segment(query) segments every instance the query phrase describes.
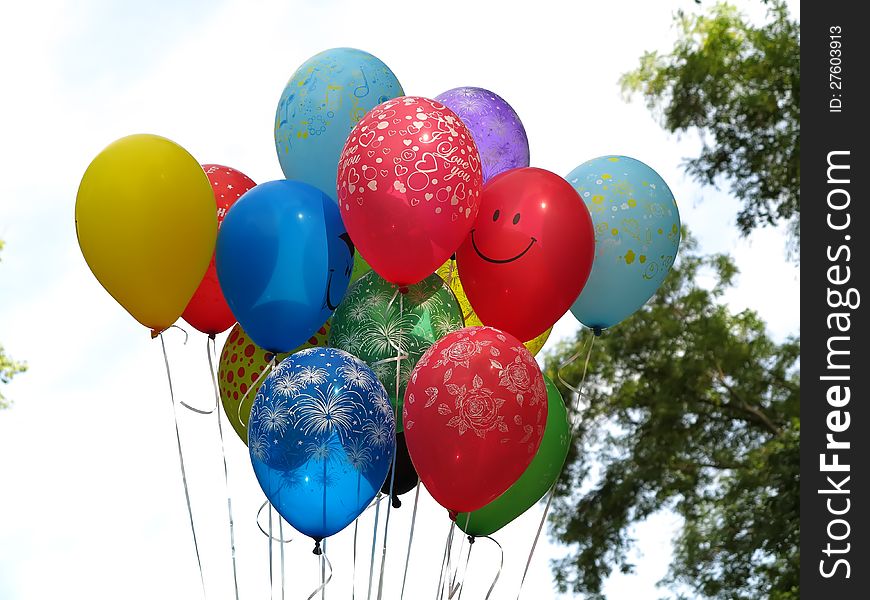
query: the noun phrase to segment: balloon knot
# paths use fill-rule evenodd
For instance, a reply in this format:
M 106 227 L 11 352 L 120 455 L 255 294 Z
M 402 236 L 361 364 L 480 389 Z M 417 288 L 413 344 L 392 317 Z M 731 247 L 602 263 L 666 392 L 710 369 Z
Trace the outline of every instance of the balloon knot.
M 593 326 L 592 329 L 593 333 L 596 337 L 600 337 L 601 336 L 603 331 L 601 327 L 599 326 Z
M 404 295 L 408 294 L 409 290 L 410 289 L 406 286 L 403 286 L 399 287 L 399 292 Z
M 453 521 L 455 521 L 458 514 L 456 511 L 450 510 L 448 512 L 449 518 Z
M 265 358 L 267 362 L 271 362 L 275 356 L 275 354 L 271 352 L 266 352 L 265 357 Z
M 315 539 L 315 546 L 313 550 L 313 554 L 318 556 L 322 555 L 321 543 L 321 539 Z
M 472 544 L 475 542 L 475 537 L 471 535 L 467 536 L 469 544 L 471 545 Z
M 395 494 L 392 498 L 392 506 L 397 509 L 401 507 L 402 503 L 398 496 L 396 495 Z
M 164 329 L 159 330 L 155 328 L 151 330 L 150 335 L 152 340 L 156 338 L 161 334 Z

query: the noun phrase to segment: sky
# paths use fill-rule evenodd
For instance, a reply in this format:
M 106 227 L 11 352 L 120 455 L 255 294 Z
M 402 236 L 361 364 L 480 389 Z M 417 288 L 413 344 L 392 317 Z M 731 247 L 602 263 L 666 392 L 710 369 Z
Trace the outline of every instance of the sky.
M 682 173 L 680 162 L 698 147 L 697 137 L 667 135 L 640 101 L 623 102 L 617 82 L 645 50 L 668 50 L 675 37 L 671 16 L 677 9 L 696 10 L 695 2 L 461 2 L 372 4 L 346 1 L 199 1 L 134 3 L 56 0 L 4 6 L 4 34 L 0 36 L 2 198 L 0 202 L 0 238 L 7 242 L 0 261 L 0 340 L 9 355 L 27 361 L 30 368 L 2 390 L 15 404 L 0 414 L 0 598 L 198 598 L 201 590 L 179 470 L 172 411 L 160 345 L 98 285 L 77 247 L 73 216 L 77 186 L 90 160 L 113 140 L 132 133 L 156 133 L 178 142 L 200 161 L 237 167 L 259 183 L 283 177 L 274 151 L 273 118 L 284 85 L 297 66 L 321 50 L 342 45 L 363 49 L 383 59 L 409 93 L 431 97 L 461 84 L 487 88 L 506 98 L 522 119 L 530 140 L 532 164 L 563 175 L 589 158 L 612 153 L 630 155 L 656 168 L 674 191 L 682 218 L 707 252 L 731 252 L 742 272 L 727 299 L 733 309 L 759 311 L 776 340 L 799 332 L 799 268 L 786 260 L 783 230 L 768 228 L 742 239 L 733 224 L 738 205 L 726 192 L 700 186 Z M 179 420 L 208 598 L 234 598 L 221 446 L 215 418 L 179 410 Z M 263 496 L 252 473 L 246 448 L 224 422 L 241 598 L 269 597 L 268 543 L 254 521 Z M 610 600 L 660 597 L 654 584 L 665 575 L 678 518 L 663 512 L 634 527 L 636 573 L 609 577 L 604 590 Z M 406 598 L 434 594 L 449 522 L 444 511 L 422 492 L 410 562 Z M 203 335 L 189 328 L 189 341 L 176 329 L 165 334 L 177 397 L 200 407 L 214 404 Z M 327 543 L 335 572 L 326 596 L 348 598 L 355 580 L 356 597 L 366 596 L 374 510 L 360 519 L 357 561 L 354 570 L 352 526 Z M 495 598 L 514 598 L 543 507 L 538 505 L 496 535 L 506 552 Z M 319 573 L 310 542 L 297 534 L 285 548 L 285 598 L 305 598 L 317 585 Z M 402 508 L 391 513 L 384 598 L 398 598 L 414 500 L 408 495 Z M 567 550 L 545 540 L 538 546 L 522 597 L 554 597 L 549 561 Z M 465 598 L 483 597 L 499 564 L 495 549 L 476 543 L 466 577 Z M 569 313 L 558 322 L 553 340 L 574 335 L 578 325 Z M 756 19 L 764 13 L 759 2 L 738 2 Z M 280 564 L 275 546 L 274 597 L 280 597 Z M 384 535 L 381 511 L 378 550 Z

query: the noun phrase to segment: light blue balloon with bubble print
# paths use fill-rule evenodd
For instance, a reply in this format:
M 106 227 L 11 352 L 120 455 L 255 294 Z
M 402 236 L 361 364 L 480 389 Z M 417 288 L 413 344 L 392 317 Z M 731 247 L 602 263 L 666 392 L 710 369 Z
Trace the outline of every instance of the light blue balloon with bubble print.
M 659 174 L 646 164 L 630 157 L 613 155 L 595 158 L 578 166 L 566 178 L 580 195 L 590 212 L 595 230 L 595 256 L 589 279 L 570 310 L 580 322 L 596 332 L 614 326 L 638 310 L 657 290 L 669 271 L 678 251 L 681 225 L 679 213 L 673 194 Z
M 337 48 L 324 51 L 305 61 L 290 78 L 280 98 L 275 117 L 275 144 L 280 165 L 286 178 L 305 182 L 318 188 L 335 200 L 338 159 L 347 137 L 355 125 L 367 112 L 380 103 L 404 94 L 402 87 L 393 73 L 382 61 L 367 52 L 350 48 Z

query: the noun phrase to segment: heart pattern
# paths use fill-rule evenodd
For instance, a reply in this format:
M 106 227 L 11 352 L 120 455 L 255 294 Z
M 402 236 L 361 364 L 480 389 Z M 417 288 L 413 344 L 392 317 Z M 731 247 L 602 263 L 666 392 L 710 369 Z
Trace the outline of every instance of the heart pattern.
M 375 136 L 375 131 L 367 131 L 359 136 L 359 144 L 364 147 L 368 147 L 370 143 L 374 140 Z
M 347 224 L 349 233 L 372 265 L 378 262 L 376 246 L 383 247 L 384 255 L 403 256 L 414 251 L 407 240 L 400 244 L 397 222 L 416 222 L 424 225 L 416 230 L 416 236 L 430 235 L 428 239 L 412 240 L 440 256 L 424 256 L 419 260 L 429 262 L 421 276 L 432 272 L 462 243 L 476 217 L 481 195 L 482 179 L 480 158 L 473 138 L 454 112 L 442 104 L 426 98 L 409 96 L 389 100 L 375 107 L 359 121 L 350 135 L 339 160 L 338 177 L 339 189 L 348 191 L 341 198 L 340 207 L 344 221 L 351 224 L 360 210 L 368 214 L 358 218 L 368 224 L 362 238 L 373 237 L 372 243 L 359 239 L 361 234 L 353 231 L 355 225 Z M 378 157 L 390 155 L 394 165 L 389 170 L 377 165 L 371 153 L 376 148 Z M 384 224 L 383 234 L 377 237 L 371 224 L 377 221 Z M 402 215 L 407 210 L 415 214 Z M 436 197 L 444 203 L 433 202 Z

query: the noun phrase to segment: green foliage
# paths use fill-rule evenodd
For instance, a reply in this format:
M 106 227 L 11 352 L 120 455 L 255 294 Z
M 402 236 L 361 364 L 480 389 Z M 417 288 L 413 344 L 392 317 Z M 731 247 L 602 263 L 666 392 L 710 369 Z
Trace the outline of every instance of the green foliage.
M 14 361 L 6 355 L 2 345 L 0 345 L 0 384 L 7 384 L 15 374 L 22 372 L 26 370 L 26 364 Z M 9 407 L 9 402 L 0 391 L 0 409 Z M 0 251 L 2 251 L 5 243 L 0 239 Z
M 731 312 L 721 299 L 738 271 L 727 256 L 698 256 L 693 240 L 685 241 L 680 260 L 655 297 L 635 315 L 595 340 L 585 385 L 589 397 L 565 473 L 559 483 L 551 523 L 556 539 L 569 547 L 571 553 L 553 564 L 558 586 L 600 599 L 602 582 L 613 569 L 630 572 L 631 525 L 663 509 L 673 510 L 686 521 L 674 545 L 674 560 L 664 584 L 676 591 L 688 588 L 700 596 L 725 600 L 769 598 L 798 599 L 799 419 L 799 339 L 790 339 L 779 345 L 767 336 L 764 323 L 753 311 Z M 548 371 L 555 378 L 558 365 L 587 341 L 579 335 L 573 344 L 564 344 L 547 358 Z M 581 380 L 583 359 L 562 368 L 562 375 L 569 383 Z
M 761 26 L 752 25 L 729 4 L 717 3 L 704 15 L 677 14 L 679 37 L 672 52 L 666 55 L 648 51 L 641 59 L 639 68 L 624 75 L 620 82 L 626 95 L 641 93 L 650 109 L 660 116 L 663 127 L 670 132 L 699 131 L 703 144 L 700 156 L 685 161 L 686 170 L 700 181 L 713 185 L 722 177 L 744 205 L 738 216 L 738 226 L 745 235 L 760 225 L 788 222 L 793 234 L 792 245 L 799 243 L 800 135 L 800 23 L 789 19 L 784 1 L 769 2 L 769 22 Z

